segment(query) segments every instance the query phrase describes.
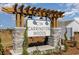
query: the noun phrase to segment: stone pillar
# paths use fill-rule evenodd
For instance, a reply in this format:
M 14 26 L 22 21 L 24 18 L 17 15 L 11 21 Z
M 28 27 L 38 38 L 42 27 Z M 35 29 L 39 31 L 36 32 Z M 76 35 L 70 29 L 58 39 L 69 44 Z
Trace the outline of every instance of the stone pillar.
M 16 27 L 13 32 L 13 50 L 16 55 L 21 54 L 22 54 L 22 50 L 23 52 L 22 48 L 23 50 L 22 46 L 24 39 L 24 34 L 25 28 L 23 27 Z
M 20 14 L 16 14 L 16 27 L 20 27 Z
M 51 33 L 51 35 L 49 39 L 48 40 L 48 44 L 54 47 L 60 47 L 61 45 L 62 32 L 62 28 L 52 28 Z

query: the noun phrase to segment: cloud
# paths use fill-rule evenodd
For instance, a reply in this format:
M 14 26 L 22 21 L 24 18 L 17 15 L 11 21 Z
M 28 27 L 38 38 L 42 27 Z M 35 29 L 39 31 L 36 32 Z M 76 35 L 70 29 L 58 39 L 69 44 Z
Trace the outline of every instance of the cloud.
M 65 14 L 63 15 L 71 17 L 75 15 L 79 12 L 77 9 L 73 9 L 70 11 L 65 12 Z
M 3 7 L 11 7 L 15 4 L 13 3 L 6 3 L 8 4 L 4 4 Z
M 0 4 L 0 12 L 3 12 L 1 11 L 3 4 Z
M 65 4 L 60 4 L 60 6 L 65 6 L 67 8 L 64 9 L 65 13 L 64 15 L 70 17 L 72 17 L 79 13 L 79 3 L 63 3 Z
M 0 27 L 3 27 L 2 23 L 1 25 L 0 23 Z
M 67 12 L 63 15 L 70 15 L 74 13 L 74 11 L 70 11 L 68 12 Z

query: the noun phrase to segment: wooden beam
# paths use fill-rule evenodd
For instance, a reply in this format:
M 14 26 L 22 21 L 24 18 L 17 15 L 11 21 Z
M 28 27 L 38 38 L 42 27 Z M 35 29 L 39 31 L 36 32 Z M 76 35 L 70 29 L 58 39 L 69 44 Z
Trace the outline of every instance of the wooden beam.
M 14 8 L 10 7 L 5 7 L 7 8 L 2 7 L 2 11 L 3 11 L 7 13 L 13 14 L 14 10 Z
M 42 17 L 46 15 L 47 11 L 46 13 L 47 10 L 39 8 L 35 9 L 29 7 L 28 9 L 26 6 L 25 10 L 24 8 L 22 12 L 21 12 L 19 7 L 16 12 L 17 13 L 22 13 L 23 11 L 23 14 L 33 14 L 33 11 L 35 15 L 35 11 L 37 16 L 42 16 Z M 4 7 L 6 8 L 2 8 L 2 11 L 9 13 L 11 13 L 15 12 L 15 9 L 12 7 Z M 48 16 L 52 14 L 52 16 L 53 18 L 53 14 L 57 14 L 61 15 L 59 16 L 62 17 L 64 13 L 65 12 L 60 12 L 52 10 L 47 12 L 50 14 L 46 17 L 50 17 L 51 16 Z M 21 7 L 21 9 L 22 9 L 22 8 Z M 30 8 L 30 9 L 29 10 L 29 8 Z M 55 16 L 54 15 L 54 17 L 55 17 Z
M 32 7 L 28 6 L 25 8 L 24 9 L 24 5 L 22 5 L 18 8 L 17 9 L 18 4 L 16 4 L 12 7 L 6 7 L 2 8 L 2 11 L 7 12 L 5 13 L 16 14 L 16 25 L 17 27 L 22 26 L 24 26 L 24 15 L 28 16 L 26 15 L 33 15 L 31 16 L 35 15 L 34 16 L 47 17 L 51 19 L 52 22 L 53 20 L 53 25 L 52 23 L 53 27 L 57 27 L 58 26 L 57 23 L 58 25 L 57 20 L 58 18 L 63 17 L 64 12 L 53 10 L 47 9 L 49 10 L 38 8 L 36 10 L 36 7 L 30 8 Z

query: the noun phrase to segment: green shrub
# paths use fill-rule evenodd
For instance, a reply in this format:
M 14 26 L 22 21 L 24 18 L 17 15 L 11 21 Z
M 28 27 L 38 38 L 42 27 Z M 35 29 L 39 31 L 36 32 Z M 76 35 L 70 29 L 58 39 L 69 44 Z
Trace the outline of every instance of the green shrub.
M 26 22 L 26 28 L 24 33 L 24 37 L 23 46 L 23 53 L 21 54 L 25 55 L 28 55 L 27 49 L 28 47 L 28 32 L 27 21 Z
M 65 40 L 68 40 L 66 34 L 64 34 Z
M 37 50 L 35 50 L 34 52 L 33 50 L 33 55 L 41 55 L 41 51 Z
M 35 55 L 49 55 L 53 54 L 53 50 L 51 49 L 43 51 L 37 50 L 33 51 L 32 54 Z
M 65 48 L 64 52 L 66 52 L 68 48 L 69 47 L 65 44 L 64 43 Z

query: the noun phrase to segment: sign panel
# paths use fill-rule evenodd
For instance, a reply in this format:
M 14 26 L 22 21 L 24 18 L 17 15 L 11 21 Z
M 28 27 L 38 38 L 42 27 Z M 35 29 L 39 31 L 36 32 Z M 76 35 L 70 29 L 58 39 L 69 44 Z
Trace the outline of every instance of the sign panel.
M 50 21 L 46 21 L 38 20 L 29 20 L 27 21 L 28 25 L 28 37 L 43 36 L 50 36 Z

